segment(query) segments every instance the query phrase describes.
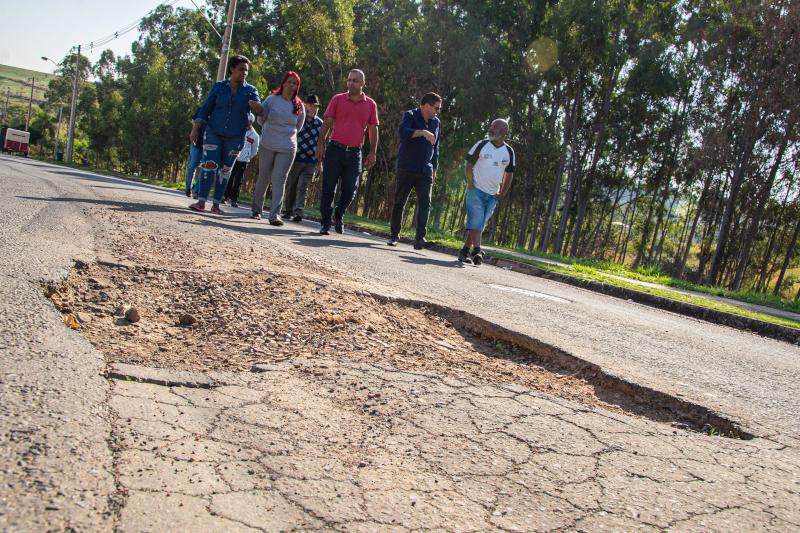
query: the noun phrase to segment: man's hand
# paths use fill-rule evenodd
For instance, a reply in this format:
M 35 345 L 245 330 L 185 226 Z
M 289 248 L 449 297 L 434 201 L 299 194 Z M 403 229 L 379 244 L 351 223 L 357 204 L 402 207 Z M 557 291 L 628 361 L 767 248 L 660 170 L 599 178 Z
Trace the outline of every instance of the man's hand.
M 375 165 L 376 161 L 376 154 L 371 152 L 370 152 L 367 157 L 366 164 L 367 162 L 367 168 L 370 169 Z
M 499 202 L 504 196 L 504 194 L 502 191 L 492 196 Z
M 316 167 L 316 171 L 319 173 L 321 173 L 323 169 L 323 164 L 322 160 L 318 158 L 318 161 Z
M 255 111 L 257 115 L 260 115 L 263 111 L 264 108 L 263 105 L 253 100 L 250 100 L 249 103 L 250 107 Z
M 427 140 L 433 145 L 435 144 L 435 136 L 434 134 L 427 130 L 421 130 L 423 131 L 422 136 Z
M 321 164 L 324 158 L 325 146 L 323 143 L 319 143 L 315 152 L 315 157 L 318 161 L 318 165 L 322 165 Z

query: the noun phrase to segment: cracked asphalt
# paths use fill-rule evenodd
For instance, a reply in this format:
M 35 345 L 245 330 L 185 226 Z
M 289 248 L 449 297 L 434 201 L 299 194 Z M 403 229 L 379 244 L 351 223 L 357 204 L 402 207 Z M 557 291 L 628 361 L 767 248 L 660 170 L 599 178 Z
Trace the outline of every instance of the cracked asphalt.
M 489 386 L 378 365 L 296 360 L 264 366 L 259 373 L 210 373 L 197 375 L 199 380 L 211 378 L 218 383 L 213 390 L 161 386 L 114 379 L 111 406 L 116 416 L 113 428 L 119 482 L 128 496 L 118 527 L 125 532 L 216 531 L 468 532 L 489 531 L 790 531 L 800 527 L 800 456 L 763 438 L 748 442 L 696 434 L 532 391 L 517 385 Z
M 171 191 L 0 155 L 0 178 L 8 194 L 1 210 L 0 303 L 0 529 L 7 531 L 364 531 L 796 531 L 800 526 L 800 396 L 798 389 L 799 348 L 500 269 L 461 267 L 449 258 L 403 246 L 393 251 L 370 237 L 351 233 L 322 239 L 310 224 L 275 229 L 247 220 L 245 211 L 223 219 L 187 213 L 185 199 Z M 176 388 L 104 378 L 105 360 L 79 333 L 67 329 L 42 292 L 42 284 L 63 281 L 75 258 L 90 262 L 106 250 L 107 236 L 121 228 L 86 214 L 92 205 L 119 211 L 124 204 L 149 215 L 143 231 L 166 233 L 202 251 L 203 258 L 226 255 L 232 265 L 285 264 L 457 307 L 603 366 L 605 372 L 704 404 L 760 436 L 744 442 L 692 433 L 515 387 L 491 386 L 373 365 L 297 360 L 273 365 L 257 373 L 209 373 L 219 384 L 213 389 Z M 490 283 L 529 292 L 491 291 Z M 189 268 L 185 256 L 173 260 Z

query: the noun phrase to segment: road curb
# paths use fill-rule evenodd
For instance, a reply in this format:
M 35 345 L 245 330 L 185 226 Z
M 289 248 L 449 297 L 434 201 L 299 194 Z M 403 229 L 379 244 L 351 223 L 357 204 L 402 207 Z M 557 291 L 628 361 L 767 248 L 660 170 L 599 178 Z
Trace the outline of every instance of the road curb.
M 484 252 L 484 264 L 509 268 L 517 272 L 570 285 L 579 288 L 686 316 L 708 322 L 755 334 L 775 340 L 792 344 L 800 344 L 800 330 L 793 328 L 719 310 L 705 307 L 619 286 L 580 278 L 547 270 L 519 261 L 496 257 Z M 387 232 L 380 231 L 345 222 L 344 227 L 352 231 L 389 239 L 391 235 Z M 430 250 L 456 257 L 459 250 L 447 246 L 437 245 Z M 415 240 L 401 235 L 400 242 L 413 245 Z M 318 217 L 304 215 L 304 219 L 320 222 Z

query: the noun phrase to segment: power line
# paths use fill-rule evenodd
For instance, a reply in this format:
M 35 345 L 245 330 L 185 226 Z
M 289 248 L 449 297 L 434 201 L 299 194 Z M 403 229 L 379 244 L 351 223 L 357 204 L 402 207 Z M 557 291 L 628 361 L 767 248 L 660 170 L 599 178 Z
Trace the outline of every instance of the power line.
M 168 2 L 164 2 L 149 12 L 144 16 L 133 22 L 127 25 L 121 29 L 107 36 L 91 42 L 82 44 L 83 47 L 89 47 L 91 51 L 93 48 L 102 46 L 132 31 L 136 30 L 144 19 L 145 18 L 153 14 L 156 9 L 162 5 L 167 6 L 171 6 L 179 2 L 181 0 L 171 0 Z
M 223 39 L 223 38 L 219 33 L 211 21 L 205 13 L 194 1 L 195 0 L 190 0 L 192 3 L 203 16 L 212 28 L 215 33 L 221 38 L 219 39 Z

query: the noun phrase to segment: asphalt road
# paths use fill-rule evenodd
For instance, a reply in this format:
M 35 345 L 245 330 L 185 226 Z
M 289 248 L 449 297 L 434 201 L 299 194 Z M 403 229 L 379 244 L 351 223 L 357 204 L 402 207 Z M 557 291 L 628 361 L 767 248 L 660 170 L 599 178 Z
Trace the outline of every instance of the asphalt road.
M 247 240 L 264 247 L 311 256 L 356 278 L 403 289 L 421 297 L 471 312 L 477 316 L 528 335 L 603 367 L 606 372 L 702 404 L 761 434 L 800 438 L 800 351 L 798 347 L 553 282 L 488 266 L 463 266 L 452 257 L 426 251 L 415 251 L 409 246 L 387 247 L 383 240 L 348 231 L 343 235 L 319 236 L 316 223 L 307 222 L 275 228 L 262 221 L 248 220 L 249 210 L 228 208 L 229 216 L 199 215 L 204 222 L 193 226 L 196 232 L 207 232 L 207 243 L 225 243 L 224 239 Z M 54 260 L 61 269 L 67 257 L 91 253 L 92 231 L 99 231 L 83 218 L 83 209 L 92 202 L 133 202 L 169 213 L 176 221 L 189 202 L 182 193 L 18 158 L 0 156 L 0 176 L 7 194 L 0 216 L 3 221 L 4 252 L 2 275 L 6 277 L 39 264 L 27 274 L 30 278 L 53 276 Z M 6 227 L 17 227 L 21 211 L 37 214 L 27 222 L 39 242 L 33 263 L 24 249 L 16 250 Z

